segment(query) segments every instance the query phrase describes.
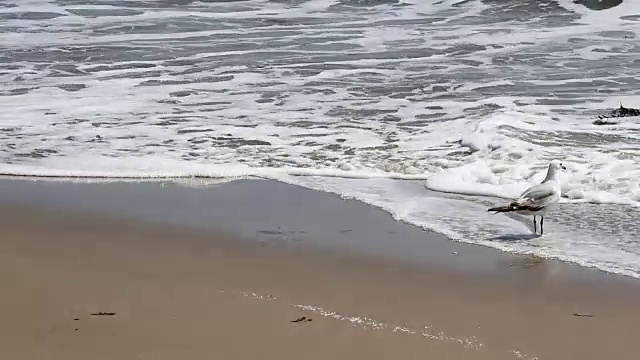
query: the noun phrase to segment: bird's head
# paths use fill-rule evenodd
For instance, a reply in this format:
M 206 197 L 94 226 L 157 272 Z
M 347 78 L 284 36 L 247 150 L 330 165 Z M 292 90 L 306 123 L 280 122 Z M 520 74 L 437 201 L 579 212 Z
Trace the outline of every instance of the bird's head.
M 549 169 L 552 170 L 557 171 L 562 170 L 566 170 L 566 168 L 561 161 L 557 160 L 553 159 L 555 160 L 552 160 L 549 166 Z

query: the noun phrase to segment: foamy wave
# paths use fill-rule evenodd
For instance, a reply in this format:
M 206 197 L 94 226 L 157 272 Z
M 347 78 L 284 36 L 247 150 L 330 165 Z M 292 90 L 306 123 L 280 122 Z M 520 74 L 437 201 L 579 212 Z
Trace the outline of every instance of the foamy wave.
M 561 183 L 563 194 L 567 199 L 584 202 L 640 205 L 640 151 L 635 145 L 640 143 L 634 126 L 628 127 L 622 126 L 611 129 L 600 129 L 582 120 L 558 122 L 547 116 L 527 114 L 522 112 L 506 111 L 496 113 L 471 123 L 470 130 L 462 134 L 460 143 L 475 152 L 456 165 L 438 169 L 427 179 L 427 187 L 433 190 L 472 195 L 484 195 L 511 198 L 516 196 L 527 187 L 539 182 L 543 179 L 549 162 L 553 159 L 561 159 L 568 169 L 561 174 Z
M 0 164 L 0 175 L 9 176 L 36 177 L 114 179 L 168 179 L 191 178 L 235 178 L 254 177 L 276 179 L 284 175 L 297 176 L 316 176 L 361 179 L 382 178 L 408 180 L 423 180 L 428 177 L 423 174 L 407 174 L 381 171 L 373 169 L 353 170 L 281 167 L 276 168 L 258 167 L 252 167 L 239 164 L 207 164 L 151 157 L 141 158 L 123 158 L 78 157 L 71 159 L 59 159 L 49 162 L 44 166 L 28 166 L 17 164 Z

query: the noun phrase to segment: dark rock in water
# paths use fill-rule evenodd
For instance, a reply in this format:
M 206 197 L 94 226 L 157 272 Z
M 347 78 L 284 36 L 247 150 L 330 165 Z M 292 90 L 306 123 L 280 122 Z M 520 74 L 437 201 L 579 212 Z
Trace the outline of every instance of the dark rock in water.
M 636 116 L 640 116 L 640 109 L 634 108 L 627 108 L 625 107 L 621 104 L 619 108 L 614 110 L 610 113 L 609 117 L 621 117 Z
M 599 115 L 597 120 L 592 123 L 595 125 L 610 125 L 617 124 L 617 121 L 608 120 L 606 119 L 612 118 L 629 117 L 636 116 L 640 116 L 640 109 L 634 108 L 629 108 L 625 107 L 621 104 L 619 108 L 613 110 L 607 115 Z
M 574 3 L 583 5 L 589 9 L 597 11 L 610 9 L 621 4 L 624 0 L 573 0 Z
M 593 122 L 594 125 L 614 125 L 619 123 L 616 121 L 608 121 L 601 118 Z
M 82 84 L 61 84 L 63 85 L 58 85 L 58 88 L 70 92 L 75 92 L 83 89 L 86 88 L 86 85 Z

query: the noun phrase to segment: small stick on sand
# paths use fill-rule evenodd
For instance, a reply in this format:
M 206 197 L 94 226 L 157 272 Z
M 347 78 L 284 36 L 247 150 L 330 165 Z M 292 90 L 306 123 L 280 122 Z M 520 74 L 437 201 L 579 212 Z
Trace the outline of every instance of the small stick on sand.
M 99 312 L 97 313 L 92 313 L 89 315 L 96 316 L 111 316 L 115 315 L 115 312 Z
M 589 314 L 584 314 L 574 313 L 571 315 L 579 317 L 595 317 L 595 315 Z
M 294 323 L 303 322 L 309 322 L 313 320 L 311 318 L 307 318 L 304 316 L 298 318 L 295 320 L 290 321 Z

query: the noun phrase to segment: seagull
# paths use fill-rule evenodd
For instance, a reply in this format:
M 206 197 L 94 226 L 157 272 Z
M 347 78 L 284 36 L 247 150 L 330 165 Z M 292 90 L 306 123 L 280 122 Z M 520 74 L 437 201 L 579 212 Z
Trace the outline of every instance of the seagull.
M 540 234 L 543 235 L 543 225 L 545 213 L 559 201 L 561 193 L 559 177 L 560 170 L 566 170 L 566 167 L 558 160 L 552 160 L 549 165 L 545 179 L 539 184 L 530 187 L 523 192 L 519 197 L 508 204 L 509 205 L 490 208 L 488 210 L 496 213 L 507 212 L 513 212 L 524 215 L 533 215 L 534 233 L 537 233 L 536 215 L 540 215 Z

